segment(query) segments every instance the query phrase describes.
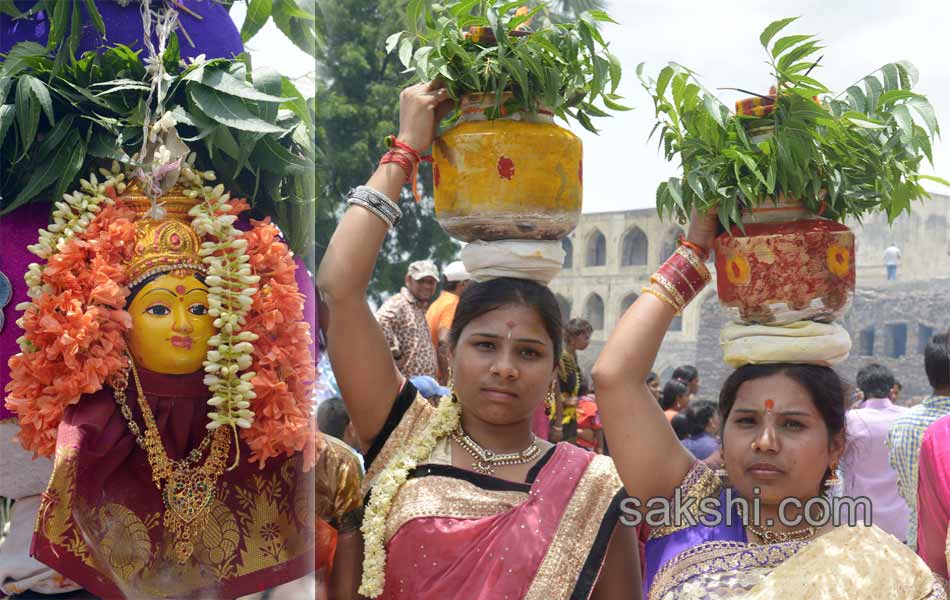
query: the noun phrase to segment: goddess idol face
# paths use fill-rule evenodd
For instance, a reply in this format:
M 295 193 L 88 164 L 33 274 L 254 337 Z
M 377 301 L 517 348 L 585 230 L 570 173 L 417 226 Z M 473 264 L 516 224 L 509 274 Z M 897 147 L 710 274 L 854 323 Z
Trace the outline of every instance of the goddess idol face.
M 130 348 L 134 361 L 142 367 L 157 373 L 180 375 L 193 373 L 201 369 L 207 353 L 208 341 L 214 333 L 213 318 L 208 313 L 208 288 L 190 271 L 177 271 L 161 275 L 149 281 L 136 293 L 128 309 L 132 319 L 132 329 L 130 337 Z

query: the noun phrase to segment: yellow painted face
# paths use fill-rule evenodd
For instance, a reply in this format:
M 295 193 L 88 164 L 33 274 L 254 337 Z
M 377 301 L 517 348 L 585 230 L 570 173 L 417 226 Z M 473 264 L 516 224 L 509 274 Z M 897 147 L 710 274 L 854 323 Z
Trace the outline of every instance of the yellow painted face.
M 132 319 L 132 330 L 130 338 L 130 350 L 136 363 L 144 368 L 158 373 L 179 375 L 192 373 L 200 369 L 206 356 L 209 338 L 215 333 L 213 324 L 214 320 L 208 313 L 208 288 L 192 274 L 173 273 L 160 276 L 151 281 L 140 290 L 128 308 Z

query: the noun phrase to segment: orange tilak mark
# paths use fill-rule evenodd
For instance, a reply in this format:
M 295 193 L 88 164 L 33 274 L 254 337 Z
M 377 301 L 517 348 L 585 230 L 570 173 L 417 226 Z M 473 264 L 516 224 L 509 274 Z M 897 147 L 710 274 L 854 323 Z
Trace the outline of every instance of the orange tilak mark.
M 768 398 L 765 402 L 765 406 L 767 411 L 770 412 L 774 409 L 774 400 Z

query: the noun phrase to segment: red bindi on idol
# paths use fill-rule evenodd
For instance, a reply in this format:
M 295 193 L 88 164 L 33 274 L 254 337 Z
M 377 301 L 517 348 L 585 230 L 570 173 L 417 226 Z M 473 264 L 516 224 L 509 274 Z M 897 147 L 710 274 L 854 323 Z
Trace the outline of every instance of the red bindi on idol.
M 183 285 L 179 285 L 177 286 L 176 287 L 176 292 L 180 295 L 184 295 L 186 291 L 187 291 L 185 286 Z

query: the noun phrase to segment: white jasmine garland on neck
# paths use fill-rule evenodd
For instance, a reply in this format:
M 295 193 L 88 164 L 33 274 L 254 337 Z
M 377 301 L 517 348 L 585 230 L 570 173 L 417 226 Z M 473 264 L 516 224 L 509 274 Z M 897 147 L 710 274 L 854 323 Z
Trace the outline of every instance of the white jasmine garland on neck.
M 435 413 L 425 428 L 406 445 L 386 466 L 374 482 L 369 502 L 365 510 L 361 530 L 364 537 L 364 550 L 363 573 L 359 593 L 370 598 L 378 597 L 382 593 L 385 582 L 386 551 L 385 545 L 386 519 L 391 509 L 392 501 L 399 489 L 405 482 L 408 474 L 418 463 L 428 459 L 438 440 L 446 436 L 457 427 L 460 421 L 461 407 L 455 395 L 442 397 Z

